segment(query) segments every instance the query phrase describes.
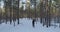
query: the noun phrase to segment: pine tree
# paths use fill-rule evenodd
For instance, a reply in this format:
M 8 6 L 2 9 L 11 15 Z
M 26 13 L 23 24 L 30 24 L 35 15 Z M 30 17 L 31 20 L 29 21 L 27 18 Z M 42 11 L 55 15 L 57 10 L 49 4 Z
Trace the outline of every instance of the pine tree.
M 5 15 L 6 25 L 7 23 L 7 1 L 6 0 L 4 1 L 5 9 Z
M 1 3 L 0 4 L 0 24 L 1 22 Z M 1 2 L 1 0 L 0 1 Z
M 42 23 L 42 17 L 43 13 L 42 15 L 43 11 L 43 0 L 41 0 L 40 3 L 40 23 Z

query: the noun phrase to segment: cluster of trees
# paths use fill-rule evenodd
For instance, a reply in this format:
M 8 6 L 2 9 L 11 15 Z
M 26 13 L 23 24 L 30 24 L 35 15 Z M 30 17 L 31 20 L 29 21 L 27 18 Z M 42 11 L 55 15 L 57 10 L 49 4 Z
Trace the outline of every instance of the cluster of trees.
M 23 10 L 24 6 L 23 4 L 20 8 L 19 5 L 20 7 L 20 1 L 22 0 L 0 0 L 0 2 L 3 1 L 4 1 L 4 11 L 6 12 L 2 12 L 3 7 L 2 10 L 0 6 L 0 12 L 1 10 L 0 15 L 0 23 L 2 19 L 6 20 L 6 24 L 9 19 L 10 21 L 10 25 L 12 21 L 13 18 L 14 24 L 17 18 L 18 22 L 19 25 L 19 18 L 27 18 L 25 17 L 30 18 L 40 18 L 41 21 L 39 22 L 43 23 L 43 27 L 45 24 L 47 27 L 50 26 L 51 22 L 51 19 L 54 18 L 54 20 L 57 16 L 58 21 L 56 22 L 60 22 L 60 1 L 58 0 L 26 0 L 26 2 L 23 2 L 21 3 L 26 5 L 25 10 Z M 0 5 L 1 7 L 1 2 Z M 45 19 L 44 21 L 42 20 Z

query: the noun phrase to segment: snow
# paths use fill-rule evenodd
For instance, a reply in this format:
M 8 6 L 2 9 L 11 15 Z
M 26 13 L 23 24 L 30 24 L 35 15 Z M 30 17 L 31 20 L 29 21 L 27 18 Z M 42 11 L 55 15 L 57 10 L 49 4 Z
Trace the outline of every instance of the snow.
M 23 18 L 21 19 L 20 20 L 20 24 L 18 25 L 16 20 L 15 25 L 15 27 L 12 21 L 12 24 L 9 24 L 9 21 L 6 25 L 5 23 L 0 24 L 0 32 L 59 32 L 60 30 L 60 28 L 58 27 L 55 28 L 52 26 L 48 28 L 44 26 L 43 28 L 42 24 L 40 24 L 39 20 L 36 25 L 35 23 L 35 28 L 32 27 L 32 19 L 29 19 L 25 18 L 27 19 Z

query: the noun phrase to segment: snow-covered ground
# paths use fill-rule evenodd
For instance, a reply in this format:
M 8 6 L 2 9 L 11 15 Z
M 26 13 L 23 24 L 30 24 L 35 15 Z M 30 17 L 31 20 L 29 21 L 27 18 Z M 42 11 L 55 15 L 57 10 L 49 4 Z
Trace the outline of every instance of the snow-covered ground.
M 40 24 L 39 20 L 36 25 L 35 23 L 35 28 L 32 27 L 32 19 L 29 19 L 25 18 L 27 19 L 24 18 L 20 19 L 20 24 L 18 25 L 16 20 L 15 25 L 14 27 L 13 21 L 11 25 L 10 26 L 9 21 L 6 25 L 5 23 L 0 24 L 0 32 L 60 32 L 60 28 L 58 27 L 55 28 L 52 26 L 48 28 L 44 26 L 43 28 L 42 24 Z

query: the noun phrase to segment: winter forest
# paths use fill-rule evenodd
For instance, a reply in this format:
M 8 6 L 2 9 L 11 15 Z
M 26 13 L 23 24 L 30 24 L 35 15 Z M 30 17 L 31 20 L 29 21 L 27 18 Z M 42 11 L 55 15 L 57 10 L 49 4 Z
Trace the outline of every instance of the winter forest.
M 13 23 L 14 25 L 13 26 L 15 27 L 17 22 L 18 25 L 23 24 L 20 22 L 24 22 L 25 24 L 25 21 L 26 23 L 30 20 L 31 25 L 33 28 L 37 28 L 36 27 L 38 23 L 38 27 L 40 25 L 42 25 L 42 27 L 47 27 L 48 28 L 52 26 L 56 28 L 57 27 L 59 27 L 60 29 L 60 0 L 0 0 L 0 25 L 4 24 L 2 23 L 8 24 L 8 23 L 12 25 Z M 27 20 L 28 21 L 26 22 L 26 20 L 26 18 Z M 28 24 L 27 26 L 29 26 Z M 23 19 L 23 20 L 22 21 L 22 19 Z M 40 23 L 41 24 L 39 24 L 39 23 Z M 39 30 L 39 32 L 40 32 L 40 31 Z M 53 30 L 53 32 L 54 32 L 54 31 Z

